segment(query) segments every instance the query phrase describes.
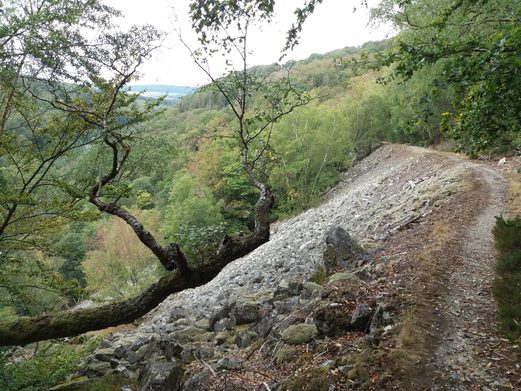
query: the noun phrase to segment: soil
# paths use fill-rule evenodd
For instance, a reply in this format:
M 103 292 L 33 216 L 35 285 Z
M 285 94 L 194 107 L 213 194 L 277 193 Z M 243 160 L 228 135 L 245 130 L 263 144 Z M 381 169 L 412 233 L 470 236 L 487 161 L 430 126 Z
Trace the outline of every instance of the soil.
M 390 204 L 388 212 L 367 213 L 361 220 L 376 216 L 383 224 L 368 220 L 367 229 L 354 232 L 375 233 L 370 239 L 375 257 L 385 268 L 386 280 L 374 285 L 380 296 L 385 297 L 397 320 L 393 329 L 376 337 L 367 337 L 362 333 L 324 340 L 326 347 L 322 353 L 314 354 L 312 345 L 298 347 L 298 360 L 285 366 L 274 367 L 272 355 L 259 352 L 245 357 L 245 370 L 212 377 L 209 389 L 269 389 L 268 384 L 290 375 L 310 373 L 349 351 L 355 358 L 352 365 L 361 367 L 361 377 L 341 375 L 338 370 L 328 371 L 318 389 L 341 390 L 369 389 L 376 390 L 488 390 L 521 389 L 521 376 L 517 344 L 500 336 L 496 315 L 497 309 L 491 288 L 494 278 L 495 253 L 492 232 L 496 216 L 506 215 L 508 210 L 508 184 L 503 173 L 515 171 L 520 161 L 510 157 L 506 163 L 472 161 L 456 154 L 405 146 L 391 145 L 363 161 L 347 174 L 343 182 L 325 196 L 325 204 L 343 197 L 374 197 L 379 188 L 396 195 L 414 191 L 416 186 L 431 186 L 417 193 L 415 197 L 396 201 L 401 206 L 406 202 L 416 202 L 415 210 L 423 213 L 408 215 L 397 223 L 391 194 L 381 199 Z M 349 186 L 372 191 L 344 193 Z M 432 176 L 440 176 L 434 186 L 425 184 Z M 397 172 L 384 179 L 379 175 L 397 168 Z M 396 219 L 390 223 L 389 216 Z M 365 207 L 372 208 L 369 202 Z
M 492 285 L 494 278 L 495 253 L 492 232 L 496 216 L 507 214 L 507 183 L 501 171 L 511 171 L 516 165 L 511 163 L 499 167 L 496 162 L 474 162 L 453 154 L 432 151 L 425 153 L 429 158 L 464 167 L 466 171 L 467 189 L 451 198 L 451 202 L 422 221 L 393 237 L 382 251 L 381 256 L 398 264 L 400 269 L 393 283 L 401 289 L 401 307 L 403 323 L 411 322 L 406 331 L 409 335 L 409 346 L 398 338 L 397 346 L 390 340 L 381 349 L 401 348 L 415 360 L 398 362 L 390 355 L 390 363 L 383 363 L 377 372 L 396 371 L 394 375 L 381 382 L 374 384 L 373 389 L 431 390 L 485 390 L 521 389 L 521 376 L 519 358 L 516 354 L 517 344 L 503 338 L 498 331 L 496 304 L 492 294 Z
M 232 353 L 244 364 L 241 370 L 213 372 L 202 390 L 266 390 L 293 374 L 325 377 L 316 383 L 316 390 L 390 389 L 395 390 L 486 390 L 521 389 L 521 377 L 517 344 L 501 337 L 496 317 L 497 310 L 491 289 L 494 278 L 494 248 L 492 232 L 496 216 L 506 215 L 510 203 L 507 180 L 520 164 L 519 158 L 509 158 L 499 166 L 497 161 L 472 161 L 456 154 L 400 145 L 386 145 L 349 171 L 338 186 L 326 194 L 321 205 L 289 220 L 274 224 L 270 242 L 224 269 L 218 277 L 204 287 L 173 296 L 162 305 L 135 331 L 136 335 L 166 333 L 174 311 L 184 310 L 192 315 L 209 313 L 221 301 L 240 291 L 250 294 L 276 286 L 281 278 L 307 278 L 322 260 L 324 232 L 332 225 L 341 225 L 373 255 L 384 276 L 369 283 L 375 297 L 386 303 L 395 321 L 380 334 L 351 333 L 338 338 L 323 339 L 295 347 L 296 361 L 274 366 L 274 352 L 284 344 L 277 339 L 253 349 Z M 347 373 L 334 366 L 329 370 L 327 364 L 343 357 L 352 357 L 343 366 Z M 209 363 L 195 361 L 190 368 L 193 374 L 209 367 Z

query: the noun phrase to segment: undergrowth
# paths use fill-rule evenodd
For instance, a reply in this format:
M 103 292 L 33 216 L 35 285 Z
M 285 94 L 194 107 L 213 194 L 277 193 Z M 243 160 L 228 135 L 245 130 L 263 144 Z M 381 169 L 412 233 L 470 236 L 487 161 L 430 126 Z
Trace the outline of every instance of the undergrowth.
M 45 390 L 63 381 L 72 373 L 77 369 L 78 365 L 83 357 L 94 349 L 99 340 L 95 337 L 85 343 L 79 340 L 80 344 L 76 344 L 74 339 L 67 342 L 44 342 L 39 344 L 32 350 L 28 348 L 0 348 L 0 390 L 4 391 L 19 391 L 17 390 L 36 391 Z
M 499 318 L 502 331 L 510 338 L 515 339 L 521 337 L 521 217 L 510 220 L 506 220 L 502 218 L 497 218 L 496 225 L 494 229 L 495 244 L 498 251 L 496 267 L 497 276 L 494 282 L 493 291 L 499 307 Z

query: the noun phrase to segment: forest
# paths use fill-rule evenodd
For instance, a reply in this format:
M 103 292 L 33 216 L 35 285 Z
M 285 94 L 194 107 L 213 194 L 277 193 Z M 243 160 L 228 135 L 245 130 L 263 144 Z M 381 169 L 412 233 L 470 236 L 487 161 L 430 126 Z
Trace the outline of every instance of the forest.
M 135 26 L 123 32 L 112 22 L 120 13 L 99 0 L 3 0 L 0 4 L 0 332 L 15 328 L 23 335 L 20 319 L 34 319 L 74 308 L 79 304 L 91 310 L 115 303 L 131 303 L 175 275 L 177 285 L 196 286 L 212 278 L 224 264 L 268 240 L 270 223 L 290 217 L 318 204 L 323 194 L 338 182 L 342 174 L 383 143 L 406 143 L 465 153 L 475 159 L 521 152 L 521 2 L 501 0 L 383 0 L 371 10 L 373 22 L 391 22 L 399 33 L 390 39 L 311 56 L 304 60 L 262 65 L 248 63 L 246 44 L 249 24 L 269 24 L 275 2 L 271 0 L 210 1 L 192 0 L 190 15 L 202 49 L 192 52 L 195 69 L 207 72 L 212 82 L 168 106 L 161 99 L 146 99 L 130 91 L 129 84 L 137 79 L 140 67 L 155 50 L 162 33 L 151 26 Z M 22 354 L 13 345 L 66 336 L 49 334 L 13 343 L 11 333 L 0 338 L 0 390 L 47 389 L 73 371 L 83 355 L 95 346 L 98 337 L 74 336 L 89 330 L 80 330 L 63 339 L 39 343 Z M 205 66 L 205 59 L 233 50 L 242 53 L 241 68 L 213 76 Z M 296 12 L 286 51 L 296 44 L 307 19 L 323 0 L 305 2 Z M 205 275 L 195 282 L 189 273 Z M 259 206 L 263 200 L 269 204 L 263 212 Z M 232 243 L 228 254 L 222 243 Z M 127 315 L 116 322 L 129 323 Z M 94 41 L 89 31 L 99 31 Z

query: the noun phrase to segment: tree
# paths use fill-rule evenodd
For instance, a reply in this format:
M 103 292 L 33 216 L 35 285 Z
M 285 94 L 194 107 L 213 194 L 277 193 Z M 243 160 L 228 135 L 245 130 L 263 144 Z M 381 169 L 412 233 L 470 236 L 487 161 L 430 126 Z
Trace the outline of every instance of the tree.
M 474 154 L 489 152 L 498 147 L 508 147 L 521 136 L 521 78 L 519 72 L 519 60 L 521 44 L 521 30 L 519 23 L 521 8 L 519 1 L 459 0 L 416 1 L 384 0 L 374 12 L 375 18 L 392 22 L 401 32 L 394 40 L 392 49 L 383 59 L 381 64 L 394 66 L 393 76 L 406 80 L 422 69 L 436 64 L 440 70 L 432 82 L 432 88 L 439 91 L 453 88 L 452 110 L 443 113 L 441 124 L 446 134 L 457 141 L 459 149 Z
M 266 199 L 271 200 L 269 210 L 263 211 L 264 217 L 256 213 L 253 235 L 259 237 L 269 234 L 269 214 L 275 198 L 269 186 L 266 167 L 270 164 L 270 145 L 274 124 L 297 108 L 308 104 L 311 100 L 308 94 L 300 87 L 294 84 L 290 76 L 290 69 L 276 64 L 278 71 L 275 76 L 270 77 L 260 69 L 251 69 L 248 62 L 250 51 L 248 38 L 250 29 L 270 21 L 274 11 L 274 0 L 244 0 L 233 2 L 218 0 L 207 1 L 195 0 L 191 5 L 190 10 L 194 29 L 198 34 L 200 48 L 194 51 L 188 47 L 196 64 L 211 80 L 210 88 L 215 89 L 223 98 L 234 119 L 234 124 L 230 133 L 221 136 L 232 138 L 239 151 L 242 166 L 252 185 L 258 189 L 260 196 L 259 200 Z M 219 78 L 210 70 L 210 58 L 220 53 L 227 58 L 226 63 L 229 69 L 224 77 Z M 231 58 L 236 58 L 239 63 L 235 70 Z
M 227 263 L 245 255 L 269 239 L 269 214 L 274 202 L 273 194 L 263 181 L 260 163 L 269 147 L 272 124 L 307 100 L 284 77 L 282 83 L 268 83 L 270 94 L 265 97 L 268 110 L 250 116 L 248 103 L 251 93 L 261 91 L 262 84 L 246 70 L 246 36 L 226 40 L 225 48 L 242 46 L 244 69 L 214 83 L 223 95 L 238 120 L 238 142 L 242 149 L 243 167 L 260 194 L 254 209 L 254 229 L 245 236 L 224 238 L 208 263 L 192 269 L 177 244 L 161 245 L 139 220 L 117 202 L 127 193 L 128 160 L 131 153 L 137 125 L 156 115 L 156 103 L 137 104 L 138 96 L 127 93 L 124 86 L 136 76 L 139 66 L 153 49 L 159 33 L 149 26 L 132 28 L 127 34 L 115 31 L 110 21 L 118 13 L 94 0 L 27 0 L 22 3 L 12 0 L 4 3 L 0 37 L 2 78 L 1 90 L 2 106 L 0 128 L 1 164 L 0 181 L 6 185 L 1 188 L 0 236 L 1 262 L 24 262 L 31 251 L 43 248 L 48 232 L 57 231 L 64 221 L 95 217 L 97 212 L 86 206 L 85 200 L 98 211 L 117 217 L 126 223 L 169 273 L 136 297 L 95 308 L 26 317 L 0 322 L 0 345 L 20 345 L 44 339 L 64 337 L 129 322 L 143 315 L 173 293 L 209 282 Z M 193 20 L 202 42 L 218 43 L 213 33 L 236 22 L 245 33 L 251 20 L 267 20 L 273 11 L 272 1 L 244 1 L 238 2 L 193 2 Z M 82 34 L 88 28 L 100 31 L 93 43 Z M 88 163 L 79 169 L 68 169 L 73 162 Z

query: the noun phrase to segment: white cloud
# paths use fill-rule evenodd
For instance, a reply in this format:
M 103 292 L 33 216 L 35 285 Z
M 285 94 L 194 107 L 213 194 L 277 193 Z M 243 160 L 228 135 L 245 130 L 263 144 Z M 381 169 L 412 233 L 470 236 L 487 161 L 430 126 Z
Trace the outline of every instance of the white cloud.
M 195 47 L 195 41 L 188 16 L 188 8 L 189 0 L 149 0 L 145 1 L 106 0 L 107 3 L 123 11 L 125 18 L 120 22 L 124 26 L 147 23 L 155 26 L 168 34 L 162 46 L 143 67 L 141 71 L 143 76 L 139 83 L 154 84 L 200 85 L 207 82 L 203 73 L 195 66 L 186 49 L 179 41 L 176 30 L 180 29 L 185 40 Z M 367 26 L 369 18 L 367 9 L 360 7 L 353 13 L 353 5 L 359 5 L 359 1 L 335 0 L 324 0 L 323 4 L 319 5 L 306 23 L 298 47 L 285 59 L 303 59 L 314 53 L 322 53 L 348 46 L 357 46 L 371 40 L 384 39 L 389 33 L 390 29 L 386 27 L 374 29 Z M 276 16 L 273 24 L 265 27 L 260 31 L 254 31 L 250 38 L 250 46 L 253 50 L 250 65 L 270 64 L 278 60 L 285 38 L 285 33 L 295 19 L 293 12 L 295 8 L 303 4 L 304 0 L 278 0 L 276 8 Z M 215 69 L 222 72 L 224 68 L 223 64 L 216 64 Z

